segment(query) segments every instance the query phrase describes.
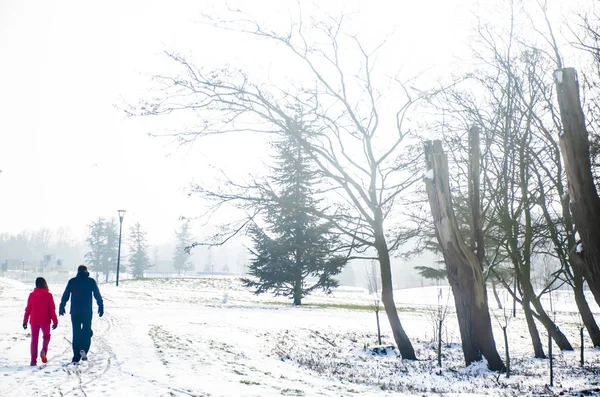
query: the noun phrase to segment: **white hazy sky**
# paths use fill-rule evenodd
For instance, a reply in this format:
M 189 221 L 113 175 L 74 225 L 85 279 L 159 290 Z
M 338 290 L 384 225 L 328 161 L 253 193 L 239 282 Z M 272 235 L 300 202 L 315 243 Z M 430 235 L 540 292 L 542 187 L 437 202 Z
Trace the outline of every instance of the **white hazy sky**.
M 201 1 L 116 1 L 91 2 L 70 0 L 55 2 L 40 0 L 0 0 L 0 171 L 0 232 L 16 232 L 27 229 L 68 227 L 75 235 L 83 235 L 86 225 L 99 216 L 116 216 L 117 209 L 127 209 L 126 222 L 140 221 L 148 230 L 151 244 L 171 239 L 179 215 L 193 215 L 199 204 L 185 195 L 183 189 L 191 181 L 209 173 L 211 164 L 235 163 L 243 166 L 244 157 L 260 159 L 262 153 L 255 153 L 243 142 L 212 141 L 208 144 L 180 147 L 164 139 L 149 138 L 144 134 L 154 125 L 152 120 L 126 118 L 115 106 L 123 103 L 123 98 L 131 102 L 142 96 L 150 85 L 149 76 L 165 70 L 166 60 L 161 51 L 174 50 L 191 54 L 197 62 L 208 67 L 229 63 L 257 70 L 270 63 L 273 53 L 262 50 L 260 44 L 199 24 L 201 10 L 214 11 L 221 2 Z M 367 39 L 384 37 L 394 31 L 393 47 L 385 49 L 410 73 L 442 66 L 467 50 L 468 34 L 472 28 L 472 14 L 492 8 L 484 1 L 411 0 L 332 1 L 320 6 L 335 15 L 338 11 L 355 12 L 361 22 L 356 32 Z M 276 24 L 284 24 L 297 6 L 297 1 L 272 1 L 239 2 L 251 14 Z M 326 11 L 301 0 L 305 15 Z

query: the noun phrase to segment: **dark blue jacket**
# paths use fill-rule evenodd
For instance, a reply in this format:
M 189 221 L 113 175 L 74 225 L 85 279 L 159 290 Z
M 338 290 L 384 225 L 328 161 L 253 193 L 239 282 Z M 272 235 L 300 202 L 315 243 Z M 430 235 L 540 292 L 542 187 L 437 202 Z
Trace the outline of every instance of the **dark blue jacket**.
M 79 271 L 75 278 L 70 279 L 63 294 L 60 305 L 61 312 L 65 307 L 67 302 L 71 297 L 71 302 L 70 315 L 87 315 L 92 316 L 92 293 L 96 301 L 100 312 L 103 312 L 103 301 L 96 282 L 94 279 L 89 277 L 89 272 L 85 271 Z

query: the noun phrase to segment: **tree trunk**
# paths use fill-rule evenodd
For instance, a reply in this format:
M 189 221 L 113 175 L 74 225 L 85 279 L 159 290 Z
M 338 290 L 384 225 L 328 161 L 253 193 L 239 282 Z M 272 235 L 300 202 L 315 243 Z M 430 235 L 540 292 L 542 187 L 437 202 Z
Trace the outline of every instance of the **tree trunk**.
M 487 295 L 481 264 L 477 257 L 467 246 L 461 236 L 453 210 L 450 191 L 447 158 L 441 146 L 441 141 L 426 142 L 425 151 L 428 173 L 433 171 L 433 175 L 426 175 L 425 182 L 436 231 L 436 235 L 445 260 L 450 284 L 453 292 L 461 336 L 464 357 L 467 365 L 480 360 L 482 355 L 486 358 L 490 369 L 498 371 L 504 370 L 504 365 L 495 345 L 488 306 Z M 484 244 L 478 243 L 480 252 Z
M 542 342 L 535 321 L 532 310 L 530 306 L 530 295 L 525 293 L 524 293 L 523 297 L 522 304 L 523 309 L 531 339 L 534 350 L 534 358 L 546 358 L 544 351 Z
M 554 340 L 558 347 L 563 351 L 572 351 L 574 350 L 567 337 L 558 327 L 545 311 L 538 298 L 533 296 L 531 301 L 538 314 L 536 317 L 544 326 L 549 333 L 551 333 Z
M 550 386 L 553 386 L 554 375 L 553 372 L 553 362 L 552 343 L 552 330 L 550 330 L 548 336 L 548 349 L 549 353 L 550 371 Z
M 496 281 L 495 283 L 492 279 L 491 285 L 492 283 L 492 288 L 493 294 L 497 303 L 498 309 L 502 310 L 503 308 L 503 306 L 498 293 L 496 286 Z
M 574 290 L 575 296 L 575 300 L 584 324 L 589 336 L 592 341 L 594 347 L 596 348 L 600 347 L 600 330 L 595 320 L 592 312 L 588 304 L 584 295 L 583 288 Z
M 380 264 L 382 285 L 382 300 L 387 317 L 396 343 L 403 359 L 413 360 L 417 359 L 412 345 L 401 324 L 398 314 L 393 295 L 393 289 L 390 258 L 388 248 L 384 237 L 382 224 L 380 223 L 381 227 L 375 232 L 375 243 L 378 254 Z
M 582 368 L 584 365 L 584 329 L 582 328 L 580 328 L 580 364 Z
M 438 366 L 442 368 L 442 355 L 441 351 L 442 345 L 442 334 L 443 324 L 443 320 L 439 320 L 438 325 L 438 347 L 437 351 L 438 355 Z
M 294 251 L 295 261 L 294 287 L 293 296 L 294 306 L 300 306 L 301 304 L 303 288 L 302 261 L 302 251 L 297 247 Z M 297 246 L 301 246 L 300 233 L 297 233 L 296 242 Z
M 572 262 L 571 267 L 573 274 L 573 287 L 574 297 L 580 314 L 594 347 L 600 347 L 600 330 L 597 324 L 584 294 L 584 281 L 579 266 L 578 262 Z M 579 256 L 573 252 L 570 254 L 571 258 Z
M 375 311 L 376 317 L 377 327 L 378 343 L 381 347 L 382 344 L 381 337 L 380 325 L 379 314 L 379 310 L 377 310 Z
M 302 287 L 301 289 L 302 284 L 302 280 L 297 278 L 294 283 L 293 298 L 293 305 L 297 306 L 301 305 L 302 295 Z
M 510 360 L 509 349 L 507 332 L 507 328 L 508 327 L 504 326 L 502 328 L 504 337 L 505 347 L 505 352 L 506 372 L 506 377 L 509 378 L 510 376 Z
M 520 272 L 518 272 L 520 284 L 523 292 L 523 300 L 522 305 L 525 310 L 525 304 L 531 311 L 529 303 L 533 306 L 537 313 L 535 317 L 539 320 L 549 333 L 551 332 L 554 339 L 559 348 L 564 351 L 572 351 L 573 349 L 567 338 L 559 329 L 554 322 L 547 314 L 541 303 L 535 294 L 529 275 L 529 266 L 525 266 L 523 265 Z
M 481 269 L 485 258 L 485 252 L 483 227 L 483 223 L 481 211 L 480 186 L 480 152 L 479 137 L 480 131 L 478 127 L 472 127 L 469 131 L 469 149 L 468 196 L 470 207 L 470 224 L 471 246 L 471 251 L 475 253 Z
M 572 287 L 576 304 L 582 319 L 584 325 L 592 341 L 594 347 L 600 347 L 600 331 L 586 298 L 584 292 L 584 285 L 585 281 L 583 275 L 581 267 L 581 257 L 576 253 L 577 245 L 574 236 L 573 221 L 569 204 L 569 199 L 566 193 L 561 200 L 564 223 L 567 230 L 568 244 L 571 248 L 568 252 L 568 266 L 566 270 L 567 274 L 572 278 Z
M 600 200 L 593 179 L 591 168 L 589 141 L 579 95 L 579 88 L 576 71 L 572 67 L 555 71 L 555 79 L 557 94 L 563 128 L 563 133 L 559 139 L 560 146 L 565 165 L 565 170 L 567 175 L 569 195 L 571 200 L 571 211 L 575 225 L 583 244 L 583 250 L 574 254 L 581 259 L 581 266 L 582 272 L 597 302 L 600 306 L 600 227 Z

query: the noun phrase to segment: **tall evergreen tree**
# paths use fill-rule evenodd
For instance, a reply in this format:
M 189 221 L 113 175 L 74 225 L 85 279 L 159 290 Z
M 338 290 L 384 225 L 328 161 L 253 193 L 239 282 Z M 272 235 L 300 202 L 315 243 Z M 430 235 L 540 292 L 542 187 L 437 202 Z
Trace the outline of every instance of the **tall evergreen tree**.
M 176 237 L 177 241 L 175 250 L 173 258 L 173 268 L 178 272 L 178 276 L 182 272 L 185 274 L 186 271 L 191 269 L 190 255 L 189 250 L 186 249 L 192 244 L 192 237 L 189 228 L 189 222 L 182 222 L 180 229 L 176 233 Z
M 339 274 L 347 261 L 345 257 L 334 255 L 338 239 L 331 233 L 329 224 L 319 222 L 310 212 L 318 206 L 314 187 L 318 181 L 318 175 L 296 138 L 290 137 L 273 144 L 278 153 L 276 164 L 272 169 L 272 183 L 279 188 L 279 196 L 265 202 L 265 228 L 254 224 L 249 228 L 249 234 L 255 246 L 250 251 L 253 257 L 248 273 L 255 278 L 243 278 L 243 282 L 247 287 L 254 288 L 256 294 L 271 291 L 276 295 L 290 296 L 295 305 L 300 305 L 303 298 L 316 289 L 321 289 L 327 292 L 338 286 L 338 281 L 332 277 Z
M 117 224 L 114 218 L 109 221 L 100 217 L 89 226 L 90 232 L 86 240 L 89 247 L 90 251 L 85 254 L 85 258 L 91 271 L 96 273 L 97 280 L 101 272 L 105 277 L 105 282 L 108 282 L 110 273 L 116 270 L 116 265 L 118 245 L 118 237 Z
M 118 251 L 118 223 L 113 217 L 110 221 L 106 221 L 104 234 L 105 232 L 106 243 L 103 252 L 103 265 L 105 278 L 105 282 L 109 282 L 109 276 L 111 272 L 116 271 Z M 125 271 L 125 267 L 120 265 L 121 271 Z M 120 260 L 124 259 L 122 254 Z
M 105 227 L 105 219 L 101 217 L 89 225 L 89 234 L 86 241 L 90 249 L 90 251 L 86 253 L 84 257 L 90 270 L 91 271 L 96 273 L 96 278 L 97 280 L 102 269 L 102 262 L 104 246 L 106 244 Z
M 148 253 L 148 245 L 146 235 L 147 234 L 142 228 L 139 222 L 137 222 L 130 228 L 129 239 L 129 263 L 133 277 L 136 278 L 140 278 L 144 276 L 144 271 L 152 267 Z

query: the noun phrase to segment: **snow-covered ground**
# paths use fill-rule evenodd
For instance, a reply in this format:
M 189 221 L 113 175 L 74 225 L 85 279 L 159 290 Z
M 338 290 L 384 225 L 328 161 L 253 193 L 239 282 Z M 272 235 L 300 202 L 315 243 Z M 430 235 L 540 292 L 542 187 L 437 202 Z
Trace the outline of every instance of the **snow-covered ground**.
M 584 368 L 579 366 L 579 336 L 570 296 L 567 292 L 554 295 L 557 322 L 576 348 L 575 352 L 561 353 L 554 345 L 554 387 L 549 387 L 549 361 L 533 359 L 529 336 L 521 314 L 508 326 L 513 375 L 509 378 L 486 370 L 483 363 L 464 368 L 455 318 L 451 317 L 444 332 L 443 368 L 438 369 L 434 347 L 431 308 L 438 303 L 438 288 L 433 287 L 396 291 L 396 297 L 402 323 L 413 343 L 420 362 L 405 362 L 394 356 L 371 356 L 364 351 L 364 345 L 376 345 L 375 314 L 364 308 L 371 304 L 371 297 L 360 289 L 342 288 L 331 295 L 318 294 L 305 299 L 305 307 L 291 307 L 286 299 L 266 295 L 256 296 L 243 289 L 239 281 L 231 276 L 214 278 L 156 279 L 123 282 L 118 286 L 100 284 L 105 301 L 105 314 L 103 318 L 94 317 L 90 360 L 77 366 L 71 365 L 71 326 L 68 316 L 59 317 L 60 325 L 52 334 L 47 366 L 29 367 L 29 332 L 20 328 L 24 307 L 32 286 L 7 278 L 0 278 L 0 396 L 327 396 L 434 395 L 457 396 L 502 395 L 581 395 L 576 392 L 586 389 L 593 393 L 600 393 L 600 351 L 586 347 Z M 393 344 L 387 320 L 382 312 L 383 344 Z M 497 347 L 504 356 L 504 344 L 500 328 L 494 319 Z M 50 284 L 57 306 L 64 285 Z M 592 298 L 589 303 L 597 309 Z

